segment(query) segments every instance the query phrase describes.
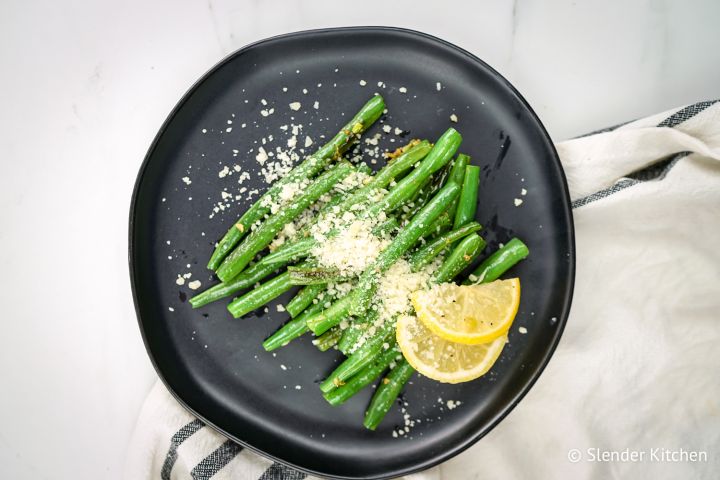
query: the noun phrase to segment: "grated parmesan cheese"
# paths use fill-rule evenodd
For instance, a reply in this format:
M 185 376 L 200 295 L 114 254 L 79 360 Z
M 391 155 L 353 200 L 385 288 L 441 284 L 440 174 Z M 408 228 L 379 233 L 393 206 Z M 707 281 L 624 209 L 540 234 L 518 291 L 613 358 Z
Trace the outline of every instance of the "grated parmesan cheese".
M 338 235 L 329 238 L 322 235 L 315 237 L 321 240 L 311 253 L 317 260 L 320 266 L 339 269 L 340 274 L 345 277 L 356 276 L 366 270 L 384 248 L 389 244 L 389 240 L 379 238 L 370 233 L 375 223 L 371 220 L 351 220 L 355 216 L 349 212 L 345 212 L 340 220 L 345 224 Z
M 260 165 L 264 165 L 265 163 L 268 159 L 268 155 L 266 151 L 263 147 L 259 147 L 258 152 L 256 156 L 256 160 Z
M 378 320 L 383 323 L 390 320 L 399 315 L 406 314 L 411 310 L 410 295 L 414 292 L 426 288 L 430 279 L 433 270 L 437 268 L 437 262 L 432 264 L 418 272 L 413 273 L 409 264 L 405 259 L 400 259 L 391 267 L 379 281 L 378 295 L 380 315 Z

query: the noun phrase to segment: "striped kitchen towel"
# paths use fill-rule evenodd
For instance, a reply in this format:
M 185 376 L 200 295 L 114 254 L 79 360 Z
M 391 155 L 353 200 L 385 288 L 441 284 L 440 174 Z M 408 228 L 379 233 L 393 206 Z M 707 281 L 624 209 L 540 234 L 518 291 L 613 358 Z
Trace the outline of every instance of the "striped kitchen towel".
M 702 102 L 556 144 L 566 173 L 573 203 L 577 245 L 577 278 L 572 312 L 562 340 L 549 365 L 530 393 L 501 424 L 468 451 L 436 468 L 412 477 L 416 479 L 543 478 L 713 478 L 720 469 L 720 382 L 716 382 L 720 364 L 720 152 L 720 102 Z M 233 479 L 292 480 L 307 478 L 305 474 L 266 459 L 230 441 L 184 410 L 158 381 L 145 402 L 130 445 L 126 471 L 127 480 Z M 601 452 L 627 451 L 644 452 L 640 461 L 596 461 Z

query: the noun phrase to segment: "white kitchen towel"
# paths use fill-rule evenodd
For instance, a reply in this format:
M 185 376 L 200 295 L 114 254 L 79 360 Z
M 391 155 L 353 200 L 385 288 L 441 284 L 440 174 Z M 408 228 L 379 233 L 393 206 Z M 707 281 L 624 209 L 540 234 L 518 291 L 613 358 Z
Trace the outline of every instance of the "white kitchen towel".
M 480 442 L 456 458 L 412 478 L 437 480 L 556 478 L 589 479 L 628 478 L 716 478 L 720 467 L 720 103 L 712 101 L 699 103 L 557 144 L 573 200 L 577 247 L 577 277 L 572 310 L 562 340 L 542 377 L 513 412 Z M 252 453 L 220 435 L 184 410 L 158 381 L 144 404 L 130 447 L 126 471 L 127 480 L 163 479 L 229 479 L 296 480 L 306 475 Z

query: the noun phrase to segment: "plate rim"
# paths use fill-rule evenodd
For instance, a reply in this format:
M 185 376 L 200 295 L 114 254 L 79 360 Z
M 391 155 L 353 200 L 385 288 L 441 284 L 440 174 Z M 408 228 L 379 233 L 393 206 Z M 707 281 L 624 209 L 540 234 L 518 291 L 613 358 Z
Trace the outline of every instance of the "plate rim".
M 264 38 L 243 46 L 228 54 L 199 77 L 185 92 L 166 117 L 152 141 L 141 163 L 133 188 L 129 212 L 128 261 L 132 296 L 136 319 L 146 352 L 157 375 L 167 390 L 180 405 L 217 432 L 259 455 L 310 475 L 345 480 L 383 480 L 420 472 L 438 465 L 458 455 L 469 448 L 494 429 L 520 402 L 532 388 L 544 371 L 558 346 L 568 320 L 574 294 L 576 271 L 576 250 L 574 221 L 567 179 L 554 144 L 544 125 L 529 103 L 505 77 L 484 61 L 470 52 L 448 41 L 427 33 L 407 28 L 391 26 L 343 26 L 295 31 Z M 355 476 L 330 475 L 297 465 L 263 451 L 244 441 L 210 421 L 185 402 L 168 383 L 158 365 L 148 342 L 141 315 L 135 278 L 137 273 L 134 265 L 135 249 L 134 243 L 136 210 L 139 189 L 151 159 L 160 140 L 177 114 L 196 90 L 218 70 L 238 56 L 252 49 L 274 41 L 328 33 L 371 32 L 396 33 L 431 41 L 455 50 L 489 72 L 511 91 L 532 116 L 539 128 L 542 138 L 549 147 L 553 162 L 558 168 L 564 196 L 563 210 L 569 221 L 569 285 L 563 310 L 558 316 L 558 324 L 549 348 L 536 366 L 530 379 L 502 410 L 493 416 L 484 429 L 475 432 L 453 447 L 443 450 L 424 461 L 402 469 L 377 475 Z

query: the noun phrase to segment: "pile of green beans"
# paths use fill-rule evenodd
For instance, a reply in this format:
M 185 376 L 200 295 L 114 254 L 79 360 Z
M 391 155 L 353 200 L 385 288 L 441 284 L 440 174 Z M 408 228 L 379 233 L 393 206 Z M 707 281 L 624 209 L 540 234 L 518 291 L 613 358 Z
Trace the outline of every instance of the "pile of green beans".
M 363 424 L 372 431 L 377 428 L 415 371 L 404 358 L 395 340 L 395 318 L 381 318 L 378 306 L 372 302 L 384 274 L 402 258 L 414 273 L 428 267 L 433 273 L 428 283 L 435 284 L 465 278 L 464 284 L 492 282 L 529 254 L 527 246 L 517 238 L 512 239 L 480 263 L 469 276 L 463 276 L 487 246 L 478 232 L 483 228 L 476 220 L 481 169 L 472 164 L 469 156 L 458 152 L 462 139 L 461 134 L 451 127 L 432 144 L 426 140 L 414 140 L 397 150 L 385 166 L 373 174 L 366 164 L 354 166 L 342 159 L 343 153 L 384 113 L 385 101 L 377 94 L 328 142 L 272 185 L 233 225 L 218 243 L 208 263 L 221 282 L 192 297 L 189 302 L 193 308 L 201 308 L 212 302 L 244 292 L 226 306 L 234 318 L 240 318 L 293 289 L 297 291 L 285 308 L 291 319 L 263 342 L 263 348 L 270 353 L 307 333 L 315 334 L 313 343 L 321 352 L 334 348 L 347 356 L 320 384 L 320 392 L 331 405 L 340 405 L 382 377 L 367 408 Z M 342 276 L 340 270 L 322 266 L 312 252 L 320 244 L 311 234 L 313 224 L 331 215 L 337 218 L 349 212 L 360 219 L 378 219 L 371 234 L 390 239 L 370 266 L 354 278 Z M 281 231 L 310 207 L 316 214 L 292 239 L 271 250 L 271 245 Z M 284 186 L 294 182 L 303 184 L 301 191 L 271 216 L 269 205 L 279 199 Z M 337 193 L 336 185 L 355 172 L 363 172 L 363 182 L 350 191 Z M 340 297 L 333 285 L 350 282 L 350 293 Z M 341 227 L 334 228 L 326 236 L 339 235 Z
M 209 269 L 214 270 L 218 268 L 225 257 L 239 242 L 254 223 L 261 219 L 269 212 L 268 201 L 276 199 L 279 195 L 284 185 L 304 179 L 313 177 L 329 165 L 332 160 L 339 158 L 344 151 L 351 145 L 354 139 L 372 125 L 382 114 L 385 107 L 384 99 L 379 95 L 370 99 L 361 109 L 330 141 L 292 170 L 285 176 L 273 184 L 267 192 L 246 211 L 243 215 L 228 231 L 218 244 L 208 264 Z

